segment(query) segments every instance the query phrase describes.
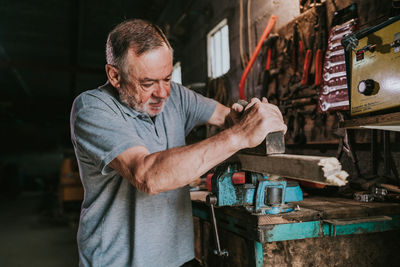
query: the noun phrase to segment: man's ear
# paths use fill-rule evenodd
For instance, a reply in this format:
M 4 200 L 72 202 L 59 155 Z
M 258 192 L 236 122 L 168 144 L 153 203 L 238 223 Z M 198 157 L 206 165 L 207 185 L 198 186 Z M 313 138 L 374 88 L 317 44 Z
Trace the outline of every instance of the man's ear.
M 105 68 L 108 79 L 114 88 L 120 89 L 121 85 L 121 74 L 119 70 L 115 67 L 109 64 L 106 64 Z

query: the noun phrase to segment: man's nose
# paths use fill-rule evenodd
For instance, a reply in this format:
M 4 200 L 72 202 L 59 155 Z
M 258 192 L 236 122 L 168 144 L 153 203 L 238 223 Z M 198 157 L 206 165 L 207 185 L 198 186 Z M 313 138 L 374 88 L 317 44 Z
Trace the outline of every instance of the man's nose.
M 167 83 L 163 81 L 160 81 L 157 85 L 155 90 L 153 92 L 153 96 L 159 98 L 167 98 L 168 96 L 170 85 L 170 83 Z

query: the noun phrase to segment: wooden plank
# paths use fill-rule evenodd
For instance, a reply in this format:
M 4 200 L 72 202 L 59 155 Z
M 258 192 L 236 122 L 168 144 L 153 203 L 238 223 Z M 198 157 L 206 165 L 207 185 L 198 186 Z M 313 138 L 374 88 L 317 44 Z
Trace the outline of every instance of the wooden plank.
M 301 207 L 306 207 L 314 210 L 318 210 L 320 213 L 320 219 L 346 218 L 363 217 L 368 216 L 367 208 L 357 205 L 350 205 L 333 201 L 333 198 L 321 198 L 315 197 L 317 198 L 305 198 L 303 202 L 300 202 Z
M 359 202 L 352 199 L 325 197 L 308 197 L 310 198 L 305 198 L 302 202 L 298 202 L 301 208 L 305 207 L 310 209 L 317 210 L 321 212 L 321 219 L 344 218 L 351 218 L 372 216 L 387 215 L 389 216 L 400 213 L 400 203 L 374 202 L 367 203 L 365 202 Z
M 299 205 L 300 209 L 289 213 L 280 214 L 281 217 L 289 221 L 293 222 L 297 222 L 314 221 L 319 220 L 321 217 L 320 211 L 314 209 L 302 207 L 303 206 Z
M 348 174 L 341 169 L 341 164 L 336 158 L 332 157 L 307 156 L 303 155 L 277 154 L 268 156 L 244 154 L 240 153 L 231 158 L 240 162 L 242 170 L 262 173 L 275 176 L 284 177 L 320 183 L 328 185 L 332 185 L 341 186 L 346 184 Z
M 334 202 L 340 203 L 347 206 L 350 205 L 354 205 L 364 207 L 369 216 L 388 215 L 400 214 L 400 204 L 398 203 L 376 202 L 361 202 L 350 199 L 336 198 L 335 198 L 330 201 L 336 201 Z
M 328 219 L 349 218 L 362 217 L 366 217 L 368 216 L 368 212 L 366 208 L 359 206 L 352 206 L 350 205 L 346 206 L 338 204 L 333 203 L 329 203 L 329 204 L 322 206 L 315 206 L 309 207 L 320 212 L 321 219 Z

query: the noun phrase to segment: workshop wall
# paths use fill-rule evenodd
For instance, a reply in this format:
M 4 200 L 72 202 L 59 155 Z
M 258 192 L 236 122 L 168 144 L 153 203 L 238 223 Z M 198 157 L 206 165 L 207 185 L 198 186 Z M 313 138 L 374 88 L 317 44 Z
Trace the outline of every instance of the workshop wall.
M 225 82 L 225 87 L 221 90 L 227 90 L 228 97 L 219 102 L 226 104 L 234 102 L 238 99 L 238 86 L 243 69 L 240 59 L 239 36 L 240 6 L 240 1 L 232 1 L 224 0 L 222 1 L 199 1 L 194 9 L 201 10 L 202 15 L 197 16 L 190 29 L 191 34 L 183 43 L 181 56 L 175 60 L 181 60 L 182 64 L 182 76 L 184 85 L 208 81 L 207 72 L 207 33 L 224 18 L 228 18 L 230 49 L 230 71 L 222 78 Z M 281 27 L 294 18 L 299 15 L 299 6 L 297 1 L 288 0 L 280 1 L 270 1 L 254 0 L 248 2 L 243 0 L 243 43 L 245 51 L 248 51 L 249 38 L 246 29 L 250 27 L 251 50 L 254 50 L 259 38 L 265 27 L 271 14 L 279 16 L 275 27 Z M 260 88 L 256 86 L 251 86 L 249 97 L 259 95 Z M 247 7 L 250 2 L 250 26 L 247 25 Z M 212 97 L 216 94 L 211 87 L 205 93 Z M 255 83 L 255 74 L 251 74 L 251 83 Z M 249 58 L 249 52 L 246 57 Z
M 289 129 L 286 135 L 286 142 L 289 153 L 329 156 L 336 156 L 339 139 L 344 133 L 338 127 L 339 118 L 334 111 L 322 113 L 318 108 L 318 91 L 319 87 L 314 85 L 315 63 L 311 65 L 308 85 L 296 88 L 296 84 L 300 82 L 303 69 L 300 60 L 297 72 L 293 72 L 290 48 L 288 44 L 293 38 L 293 29 L 296 24 L 300 35 L 306 48 L 315 50 L 319 39 L 323 50 L 326 50 L 328 35 L 332 25 L 332 20 L 335 12 L 356 3 L 359 23 L 358 27 L 363 28 L 379 24 L 400 11 L 392 8 L 392 0 L 349 0 L 339 1 L 331 0 L 323 1 L 317 8 L 313 7 L 314 1 L 310 0 L 292 1 L 257 1 L 243 0 L 242 5 L 243 12 L 242 20 L 243 24 L 242 33 L 244 57 L 248 59 L 272 13 L 278 17 L 274 30 L 279 36 L 273 45 L 270 78 L 267 88 L 263 84 L 267 45 L 263 47 L 247 79 L 245 91 L 246 98 L 267 96 L 270 102 L 279 105 Z M 198 16 L 191 29 L 191 33 L 185 41 L 179 58 L 182 62 L 183 80 L 184 85 L 202 82 L 207 85 L 197 90 L 206 95 L 215 99 L 224 104 L 229 105 L 238 100 L 238 85 L 244 69 L 240 51 L 240 34 L 241 6 L 240 1 L 226 1 L 210 2 L 201 1 L 202 16 Z M 210 80 L 207 76 L 207 47 L 206 34 L 224 18 L 228 18 L 231 61 L 231 67 L 228 73 L 221 78 Z M 355 130 L 356 153 L 362 173 L 369 175 L 371 168 L 369 145 L 371 132 L 367 130 Z M 351 176 L 357 176 L 352 162 L 348 155 L 343 155 L 341 161 L 345 170 L 349 172 Z M 392 146 L 392 152 L 395 166 L 399 166 L 399 146 Z M 391 133 L 391 140 L 392 144 L 399 140 L 399 133 Z M 247 23 L 247 8 L 250 3 L 250 28 Z M 205 135 L 212 135 L 216 131 L 211 128 L 207 130 Z M 379 172 L 383 171 L 382 157 L 380 157 Z M 321 23 L 321 28 L 316 33 L 314 26 Z M 249 28 L 251 37 L 250 50 L 248 36 Z
M 275 1 L 245 0 L 240 1 L 203 1 L 196 3 L 194 9 L 199 14 L 185 23 L 186 33 L 180 40 L 174 60 L 182 62 L 182 70 L 183 84 L 189 86 L 196 84 L 193 89 L 226 105 L 230 105 L 239 99 L 238 88 L 239 82 L 245 66 L 261 35 L 271 15 L 275 14 L 278 18 L 274 30 L 279 35 L 278 40 L 271 44 L 272 53 L 271 62 L 267 85 L 263 84 L 266 78 L 265 67 L 267 45 L 264 45 L 246 81 L 245 90 L 246 98 L 267 96 L 270 102 L 279 105 L 289 129 L 286 138 L 286 143 L 295 145 L 306 144 L 337 144 L 340 133 L 336 132 L 339 119 L 334 112 L 320 113 L 318 107 L 318 86 L 314 86 L 315 62 L 311 64 L 308 84 L 296 87 L 302 77 L 302 64 L 304 60 L 299 60 L 297 68 L 294 72 L 291 54 L 294 24 L 298 26 L 298 33 L 306 49 L 316 50 L 316 46 L 320 45 L 323 53 L 326 49 L 328 34 L 331 27 L 334 12 L 356 3 L 360 28 L 378 24 L 393 15 L 392 0 L 372 1 L 365 0 L 325 1 L 316 8 L 312 7 L 313 1 Z M 207 76 L 207 33 L 224 18 L 228 18 L 230 49 L 230 69 L 228 73 L 218 79 L 210 80 Z M 356 140 L 360 143 L 369 143 L 369 131 L 357 131 Z M 242 21 L 242 49 L 245 53 L 241 56 L 240 37 L 240 21 Z M 318 22 L 320 26 L 317 33 L 314 27 Z

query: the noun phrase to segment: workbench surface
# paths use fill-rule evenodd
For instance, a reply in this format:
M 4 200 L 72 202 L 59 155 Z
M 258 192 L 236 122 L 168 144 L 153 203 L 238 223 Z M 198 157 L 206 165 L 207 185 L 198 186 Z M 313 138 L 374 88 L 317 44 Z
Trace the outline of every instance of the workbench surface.
M 359 202 L 352 199 L 314 196 L 307 196 L 303 201 L 295 202 L 296 210 L 292 212 L 275 215 L 258 215 L 249 213 L 244 207 L 220 207 L 215 209 L 217 222 L 221 227 L 260 242 L 269 242 L 317 237 L 343 235 L 392 230 L 400 228 L 400 203 L 376 202 L 367 203 L 363 202 Z M 209 220 L 209 208 L 205 203 L 205 197 L 209 192 L 191 192 L 192 203 L 194 216 Z

